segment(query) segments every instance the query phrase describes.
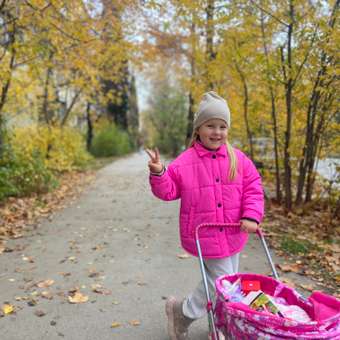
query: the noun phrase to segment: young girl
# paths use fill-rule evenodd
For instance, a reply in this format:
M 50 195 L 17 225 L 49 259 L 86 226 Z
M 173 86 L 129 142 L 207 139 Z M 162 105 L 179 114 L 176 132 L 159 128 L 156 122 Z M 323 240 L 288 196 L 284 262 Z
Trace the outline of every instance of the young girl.
M 195 228 L 202 223 L 230 223 L 240 222 L 241 226 L 239 232 L 230 233 L 227 228 L 213 228 L 200 231 L 200 242 L 210 291 L 214 293 L 214 282 L 219 275 L 232 274 L 238 272 L 239 256 L 247 241 L 249 232 L 255 232 L 263 216 L 264 205 L 263 192 L 260 175 L 250 159 L 246 157 L 244 153 L 232 147 L 227 140 L 228 131 L 230 127 L 230 112 L 226 101 L 214 92 L 204 93 L 194 120 L 194 129 L 190 147 L 176 158 L 166 169 L 161 162 L 158 150 L 146 150 L 149 156 L 150 182 L 153 194 L 164 201 L 181 199 L 180 216 L 180 235 L 182 247 L 192 255 L 198 256 L 195 241 Z M 166 312 L 168 319 L 168 330 L 171 340 L 180 340 L 187 339 L 189 325 L 195 320 L 203 316 L 206 312 L 206 300 L 203 283 L 202 281 L 184 300 L 179 301 L 173 297 L 169 297 L 166 302 Z

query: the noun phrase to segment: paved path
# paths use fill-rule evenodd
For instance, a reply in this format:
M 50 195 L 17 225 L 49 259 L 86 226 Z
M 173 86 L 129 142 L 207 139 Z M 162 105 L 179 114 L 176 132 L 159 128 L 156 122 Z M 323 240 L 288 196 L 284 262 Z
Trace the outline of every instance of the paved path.
M 137 153 L 117 161 L 98 171 L 97 178 L 78 200 L 63 210 L 56 213 L 52 219 L 42 221 L 40 226 L 28 231 L 23 238 L 10 241 L 7 245 L 17 250 L 0 255 L 0 305 L 8 301 L 16 307 L 17 313 L 0 318 L 1 339 L 12 340 L 107 340 L 112 339 L 135 340 L 166 340 L 166 321 L 164 313 L 164 299 L 171 294 L 182 296 L 190 291 L 200 279 L 198 262 L 196 258 L 179 259 L 176 255 L 184 253 L 179 245 L 177 227 L 178 202 L 163 202 L 153 197 L 149 189 L 145 155 Z M 241 258 L 241 271 L 269 273 L 259 241 L 251 240 Z M 207 323 L 205 318 L 192 325 L 191 339 L 202 340 L 207 338 Z M 76 287 L 89 298 L 88 302 L 80 304 L 69 304 L 68 292 Z M 92 289 L 92 284 L 100 284 L 104 289 L 112 291 L 109 295 L 95 293 Z M 49 288 L 38 288 L 35 283 L 49 279 L 55 281 Z M 40 296 L 42 291 L 49 291 L 53 298 L 47 299 Z M 119 323 L 120 327 L 110 328 L 113 322 Z M 37 311 L 45 312 L 44 316 L 36 316 Z

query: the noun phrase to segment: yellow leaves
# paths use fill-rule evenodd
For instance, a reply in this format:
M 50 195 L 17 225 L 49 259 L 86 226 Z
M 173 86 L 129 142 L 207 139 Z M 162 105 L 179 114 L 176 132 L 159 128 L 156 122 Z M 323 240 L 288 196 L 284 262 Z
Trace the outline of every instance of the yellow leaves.
M 50 279 L 46 279 L 48 280 L 38 282 L 36 285 L 38 286 L 36 287 L 43 288 L 47 288 L 54 284 L 54 280 Z
M 112 328 L 116 328 L 121 326 L 121 323 L 117 322 L 112 322 L 111 327 Z
M 282 264 L 284 265 L 278 264 L 277 267 L 284 272 L 291 272 L 298 273 L 300 271 L 300 267 L 299 264 L 295 263 L 293 264 Z
M 127 322 L 129 323 L 128 324 L 135 327 L 138 326 L 142 325 L 141 324 L 140 320 L 131 320 Z M 117 328 L 122 326 L 123 325 L 119 322 L 114 321 L 113 323 L 112 321 L 111 328 Z
M 51 128 L 43 127 L 37 127 L 32 125 L 19 128 L 15 128 L 14 131 L 12 142 L 13 147 L 16 152 L 22 154 L 23 157 L 29 161 L 33 161 L 33 155 L 38 153 L 43 156 L 47 155 L 45 162 L 46 168 L 56 171 L 70 171 L 76 169 L 78 165 L 85 164 L 91 157 L 85 150 L 84 140 L 79 132 L 74 129 L 65 127 L 63 129 L 55 127 Z
M 300 284 L 299 286 L 304 289 L 310 292 L 312 292 L 314 290 L 314 286 L 311 284 Z
M 142 323 L 138 320 L 130 320 L 129 323 L 130 325 L 134 326 L 138 326 Z
M 75 304 L 84 303 L 88 301 L 88 296 L 84 295 L 78 291 L 74 291 L 76 292 L 70 292 L 70 295 L 68 296 L 68 300 L 70 303 Z
M 10 304 L 5 304 L 2 306 L 2 310 L 5 315 L 13 313 L 15 310 L 14 306 Z
M 105 289 L 102 285 L 98 284 L 92 284 L 91 287 L 93 292 L 104 295 L 110 295 L 111 293 L 111 291 L 107 289 Z

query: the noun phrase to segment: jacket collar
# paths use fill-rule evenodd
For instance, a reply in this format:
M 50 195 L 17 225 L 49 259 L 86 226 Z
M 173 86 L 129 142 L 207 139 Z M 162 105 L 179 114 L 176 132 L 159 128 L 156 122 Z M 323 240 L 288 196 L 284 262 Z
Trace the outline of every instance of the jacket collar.
M 221 156 L 226 157 L 227 153 L 227 149 L 225 144 L 221 145 L 217 150 L 210 150 L 206 148 L 198 141 L 196 141 L 193 146 L 200 157 L 206 156 L 210 156 L 214 154 Z

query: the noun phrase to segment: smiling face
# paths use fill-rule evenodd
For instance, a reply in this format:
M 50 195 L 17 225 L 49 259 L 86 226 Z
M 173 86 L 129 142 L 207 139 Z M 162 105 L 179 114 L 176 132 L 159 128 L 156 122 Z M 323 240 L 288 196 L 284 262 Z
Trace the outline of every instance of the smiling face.
M 209 149 L 214 150 L 218 149 L 221 145 L 226 143 L 228 128 L 226 122 L 220 119 L 210 119 L 204 123 L 200 126 L 197 132 L 199 136 L 201 142 L 205 147 Z

